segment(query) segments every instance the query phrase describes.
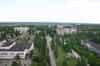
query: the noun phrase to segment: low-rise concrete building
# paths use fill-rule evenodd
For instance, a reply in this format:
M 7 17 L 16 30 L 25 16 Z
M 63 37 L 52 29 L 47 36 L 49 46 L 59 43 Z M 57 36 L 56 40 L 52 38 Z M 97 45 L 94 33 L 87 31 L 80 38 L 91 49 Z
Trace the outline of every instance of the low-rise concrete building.
M 14 29 L 15 31 L 19 31 L 21 33 L 26 33 L 29 29 L 29 27 L 15 27 Z
M 73 55 L 76 59 L 80 59 L 81 58 L 79 54 L 75 51 L 73 49 L 71 50 Z
M 34 47 L 33 43 L 28 44 L 30 43 L 18 43 L 12 40 L 4 40 L 0 42 L 0 64 L 1 62 L 0 66 L 2 65 L 3 66 L 11 66 L 11 63 L 16 59 L 14 58 L 18 55 L 19 56 L 22 61 L 23 59 L 22 63 L 24 61 L 25 62 L 28 60 L 25 60 L 27 56 L 27 54 L 31 54 L 30 53 L 34 48 Z M 11 61 L 8 65 L 6 62 L 10 61 Z M 24 66 L 23 63 L 22 66 Z M 3 59 L 3 63 L 2 61 Z M 27 64 L 26 66 L 28 66 Z M 5 62 L 4 63 L 4 61 L 5 61 Z
M 94 52 L 98 55 L 100 55 L 100 45 L 95 43 L 95 42 L 87 40 L 81 40 L 81 45 L 82 45 L 88 48 L 89 50 Z

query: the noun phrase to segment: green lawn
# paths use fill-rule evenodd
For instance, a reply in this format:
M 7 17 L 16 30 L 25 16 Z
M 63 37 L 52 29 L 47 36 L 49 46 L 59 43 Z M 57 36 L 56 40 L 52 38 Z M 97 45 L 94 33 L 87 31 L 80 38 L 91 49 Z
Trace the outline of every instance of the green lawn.
M 67 56 L 66 52 L 62 49 L 63 48 L 58 45 L 57 47 L 58 51 L 58 56 L 56 60 L 57 64 L 57 66 L 62 66 L 65 59 L 66 54 Z M 66 60 L 67 64 L 66 66 L 76 66 L 77 62 L 78 61 L 74 58 L 69 58 Z
M 66 55 L 62 48 L 59 46 L 57 46 L 58 52 L 58 56 L 56 60 L 57 66 L 62 66 L 63 62 L 65 58 L 65 54 Z
M 73 58 L 69 58 L 71 59 L 68 59 L 67 63 L 69 64 L 66 66 L 76 66 L 77 62 L 77 60 Z

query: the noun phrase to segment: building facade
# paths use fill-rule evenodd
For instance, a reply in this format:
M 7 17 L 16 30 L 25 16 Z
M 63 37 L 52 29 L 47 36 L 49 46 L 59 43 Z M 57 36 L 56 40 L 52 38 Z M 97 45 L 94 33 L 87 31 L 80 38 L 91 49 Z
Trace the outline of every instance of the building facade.
M 91 41 L 85 40 L 81 40 L 81 45 L 86 47 L 91 51 L 95 52 L 99 57 L 100 55 L 100 45 L 97 44 Z
M 75 33 L 77 32 L 77 28 L 70 26 L 57 25 L 56 31 L 58 35 L 70 34 Z
M 18 43 L 14 41 L 7 41 L 7 40 L 4 40 L 0 42 L 0 62 L 1 63 L 0 66 L 11 66 L 11 63 L 15 60 L 15 58 L 18 55 L 20 58 L 22 62 L 21 63 L 22 63 L 22 66 L 24 66 L 23 63 L 26 64 L 26 66 L 29 66 L 26 64 L 27 62 L 26 62 L 27 60 L 26 57 L 27 57 L 27 54 L 30 54 L 30 52 L 34 49 L 34 44 L 33 43 L 28 44 L 28 43 Z M 7 62 L 9 63 L 7 64 Z M 26 60 L 25 59 L 26 59 Z M 29 61 L 29 60 L 28 61 Z M 30 62 L 29 62 L 30 63 Z
M 15 27 L 14 29 L 15 31 L 19 31 L 21 33 L 26 33 L 29 29 L 29 27 Z

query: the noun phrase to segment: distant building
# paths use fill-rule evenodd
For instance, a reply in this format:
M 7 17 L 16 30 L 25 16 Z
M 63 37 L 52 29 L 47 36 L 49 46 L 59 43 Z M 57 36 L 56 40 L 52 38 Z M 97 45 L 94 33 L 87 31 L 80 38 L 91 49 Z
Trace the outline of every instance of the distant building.
M 75 51 L 73 49 L 71 50 L 73 55 L 76 59 L 80 59 L 80 55 Z
M 15 27 L 14 29 L 15 31 L 19 31 L 21 33 L 25 33 L 30 29 L 27 27 Z
M 82 45 L 88 48 L 89 50 L 94 52 L 98 55 L 100 55 L 100 45 L 95 43 L 95 42 L 87 40 L 81 40 L 81 45 Z
M 56 31 L 58 35 L 64 35 L 64 29 L 62 25 L 57 25 Z
M 70 34 L 75 33 L 77 32 L 77 28 L 72 26 L 69 26 L 57 25 L 56 31 L 58 35 Z

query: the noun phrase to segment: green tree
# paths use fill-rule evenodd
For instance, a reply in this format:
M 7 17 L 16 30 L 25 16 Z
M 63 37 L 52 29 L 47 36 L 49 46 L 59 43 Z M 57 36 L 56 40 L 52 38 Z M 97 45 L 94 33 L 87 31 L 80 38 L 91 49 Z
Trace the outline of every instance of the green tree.
M 88 62 L 86 58 L 83 56 L 82 55 L 81 60 L 80 59 L 77 65 L 78 66 L 87 66 Z
M 12 62 L 12 65 L 10 66 L 21 66 L 16 62 Z
M 18 54 L 15 56 L 15 60 L 18 65 L 21 66 L 21 59 L 19 55 Z

